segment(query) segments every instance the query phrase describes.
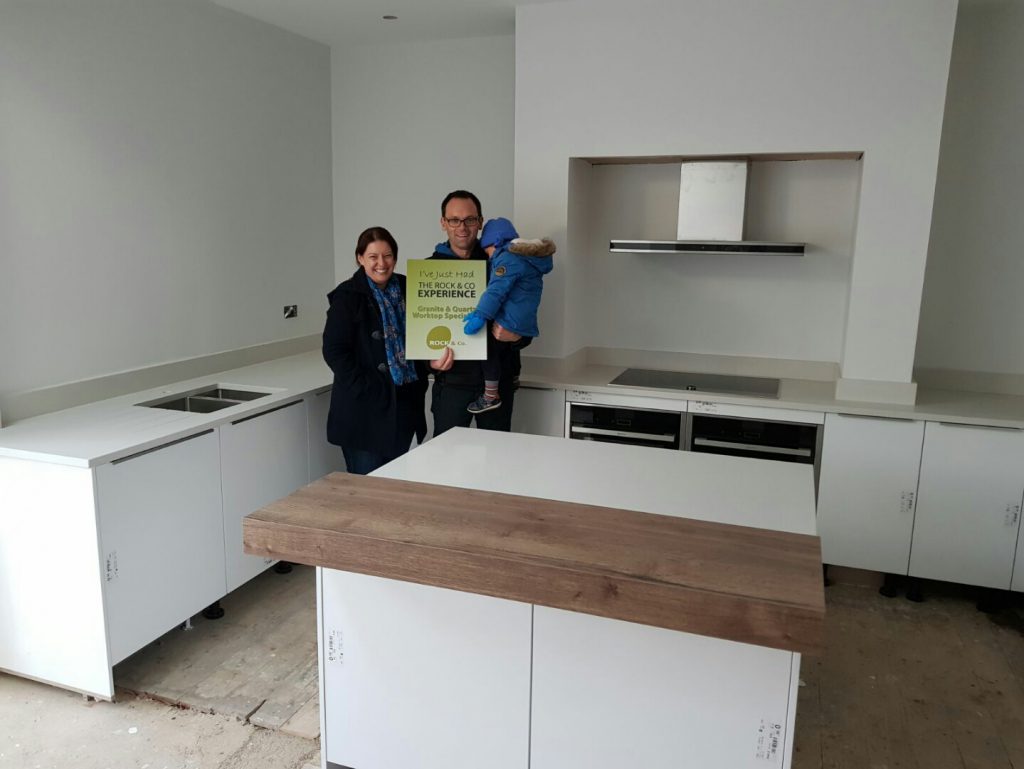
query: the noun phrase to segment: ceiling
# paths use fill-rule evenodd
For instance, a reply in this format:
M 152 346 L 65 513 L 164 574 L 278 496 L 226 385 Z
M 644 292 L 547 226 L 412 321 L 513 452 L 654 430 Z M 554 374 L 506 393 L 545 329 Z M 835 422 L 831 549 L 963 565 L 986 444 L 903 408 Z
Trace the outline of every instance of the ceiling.
M 494 35 L 509 35 L 515 32 L 515 7 L 519 5 L 554 2 L 559 0 L 212 0 L 217 4 L 331 46 L 420 41 Z M 386 21 L 381 18 L 386 14 L 396 15 L 398 20 Z

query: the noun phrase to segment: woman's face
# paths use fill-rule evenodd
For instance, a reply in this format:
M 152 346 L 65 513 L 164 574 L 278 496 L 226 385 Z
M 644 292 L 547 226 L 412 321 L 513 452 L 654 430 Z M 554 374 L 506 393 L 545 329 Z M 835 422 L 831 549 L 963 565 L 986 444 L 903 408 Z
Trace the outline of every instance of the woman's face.
M 379 287 L 384 287 L 388 282 L 394 270 L 396 259 L 389 244 L 384 241 L 375 241 L 368 246 L 363 254 L 357 256 L 357 261 L 363 268 L 367 276 Z

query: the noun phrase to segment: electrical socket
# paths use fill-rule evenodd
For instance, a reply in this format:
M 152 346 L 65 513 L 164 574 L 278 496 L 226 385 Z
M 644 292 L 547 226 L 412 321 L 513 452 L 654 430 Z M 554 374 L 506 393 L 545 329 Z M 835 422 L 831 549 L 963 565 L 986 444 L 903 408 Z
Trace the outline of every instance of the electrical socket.
M 297 318 L 297 305 L 285 305 L 283 308 L 283 317 L 286 319 Z

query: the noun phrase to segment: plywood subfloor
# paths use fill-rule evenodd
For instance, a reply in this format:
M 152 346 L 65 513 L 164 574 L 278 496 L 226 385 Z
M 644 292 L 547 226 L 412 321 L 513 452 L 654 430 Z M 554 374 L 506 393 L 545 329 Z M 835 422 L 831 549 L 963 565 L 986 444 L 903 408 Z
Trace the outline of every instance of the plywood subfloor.
M 319 721 L 314 568 L 296 565 L 290 575 L 267 571 L 221 600 L 226 615 L 218 620 L 205 620 L 200 614 L 192 619 L 192 629 L 175 629 L 115 667 L 114 678 L 116 687 L 191 709 L 237 717 L 263 727 L 311 739 L 319 737 Z

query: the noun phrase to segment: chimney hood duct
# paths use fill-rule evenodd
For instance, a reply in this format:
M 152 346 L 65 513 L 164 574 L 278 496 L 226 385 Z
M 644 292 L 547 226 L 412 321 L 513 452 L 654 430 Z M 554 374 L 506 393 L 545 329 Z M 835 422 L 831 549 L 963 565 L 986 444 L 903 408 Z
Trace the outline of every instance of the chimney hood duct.
M 744 240 L 744 217 L 747 189 L 748 162 L 712 162 L 700 161 L 681 163 L 677 237 L 676 241 L 612 240 L 609 248 L 613 252 L 658 253 L 769 254 L 804 255 L 804 243 L 781 243 Z

